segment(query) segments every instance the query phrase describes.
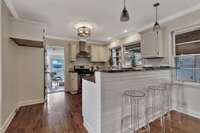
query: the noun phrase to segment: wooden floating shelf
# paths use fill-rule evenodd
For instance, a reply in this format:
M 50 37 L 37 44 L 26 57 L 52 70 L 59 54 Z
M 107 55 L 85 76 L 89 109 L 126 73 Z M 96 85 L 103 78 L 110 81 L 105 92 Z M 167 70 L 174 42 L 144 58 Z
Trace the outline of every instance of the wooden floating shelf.
M 44 46 L 43 43 L 44 45 L 43 41 L 39 41 L 24 39 L 12 37 L 9 38 L 14 41 L 17 45 L 21 46 L 32 47 L 40 48 L 44 48 Z

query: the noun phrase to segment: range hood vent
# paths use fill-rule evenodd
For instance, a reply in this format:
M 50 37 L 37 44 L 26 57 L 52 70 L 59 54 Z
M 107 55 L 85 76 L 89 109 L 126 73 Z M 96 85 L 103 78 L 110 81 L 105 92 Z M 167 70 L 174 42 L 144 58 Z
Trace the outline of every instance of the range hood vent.
M 79 41 L 79 53 L 77 54 L 77 58 L 90 58 L 90 54 L 86 51 L 85 46 L 86 48 L 86 42 L 84 41 Z

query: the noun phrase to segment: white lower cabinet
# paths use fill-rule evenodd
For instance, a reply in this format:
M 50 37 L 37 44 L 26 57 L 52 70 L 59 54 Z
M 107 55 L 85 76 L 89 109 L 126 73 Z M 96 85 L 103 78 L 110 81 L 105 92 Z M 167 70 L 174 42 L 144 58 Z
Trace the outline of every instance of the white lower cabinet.
M 69 80 L 70 78 L 69 87 L 70 87 L 69 92 L 72 94 L 77 94 L 78 92 L 78 73 L 70 73 L 69 76 L 70 77 Z

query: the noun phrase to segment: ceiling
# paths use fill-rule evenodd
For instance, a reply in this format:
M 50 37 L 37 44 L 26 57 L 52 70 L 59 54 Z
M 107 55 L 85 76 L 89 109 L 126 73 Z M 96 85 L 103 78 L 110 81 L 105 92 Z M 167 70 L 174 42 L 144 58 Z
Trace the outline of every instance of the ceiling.
M 85 20 L 90 22 L 96 26 L 91 36 L 91 40 L 100 41 L 108 41 L 108 37 L 117 37 L 122 35 L 126 28 L 129 32 L 133 32 L 146 26 L 154 22 L 155 14 L 155 10 L 152 5 L 157 1 L 155 0 L 127 0 L 127 8 L 129 12 L 131 18 L 129 22 L 124 23 L 119 21 L 120 14 L 123 7 L 123 0 L 12 0 L 12 4 L 20 18 L 36 21 L 42 22 L 47 24 L 47 35 L 51 36 L 63 38 L 69 38 L 73 39 L 77 37 L 75 29 L 73 28 L 73 24 L 81 20 Z M 161 5 L 159 9 L 159 20 L 165 19 L 183 11 L 190 9 L 195 6 L 200 5 L 200 0 L 160 0 Z

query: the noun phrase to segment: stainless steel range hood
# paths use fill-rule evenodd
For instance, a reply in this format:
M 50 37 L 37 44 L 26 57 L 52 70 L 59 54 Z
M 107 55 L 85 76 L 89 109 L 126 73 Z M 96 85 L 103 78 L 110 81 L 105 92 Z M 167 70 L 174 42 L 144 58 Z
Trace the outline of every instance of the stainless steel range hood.
M 77 54 L 77 58 L 90 58 L 90 54 L 86 51 L 86 41 L 79 41 L 79 53 Z

